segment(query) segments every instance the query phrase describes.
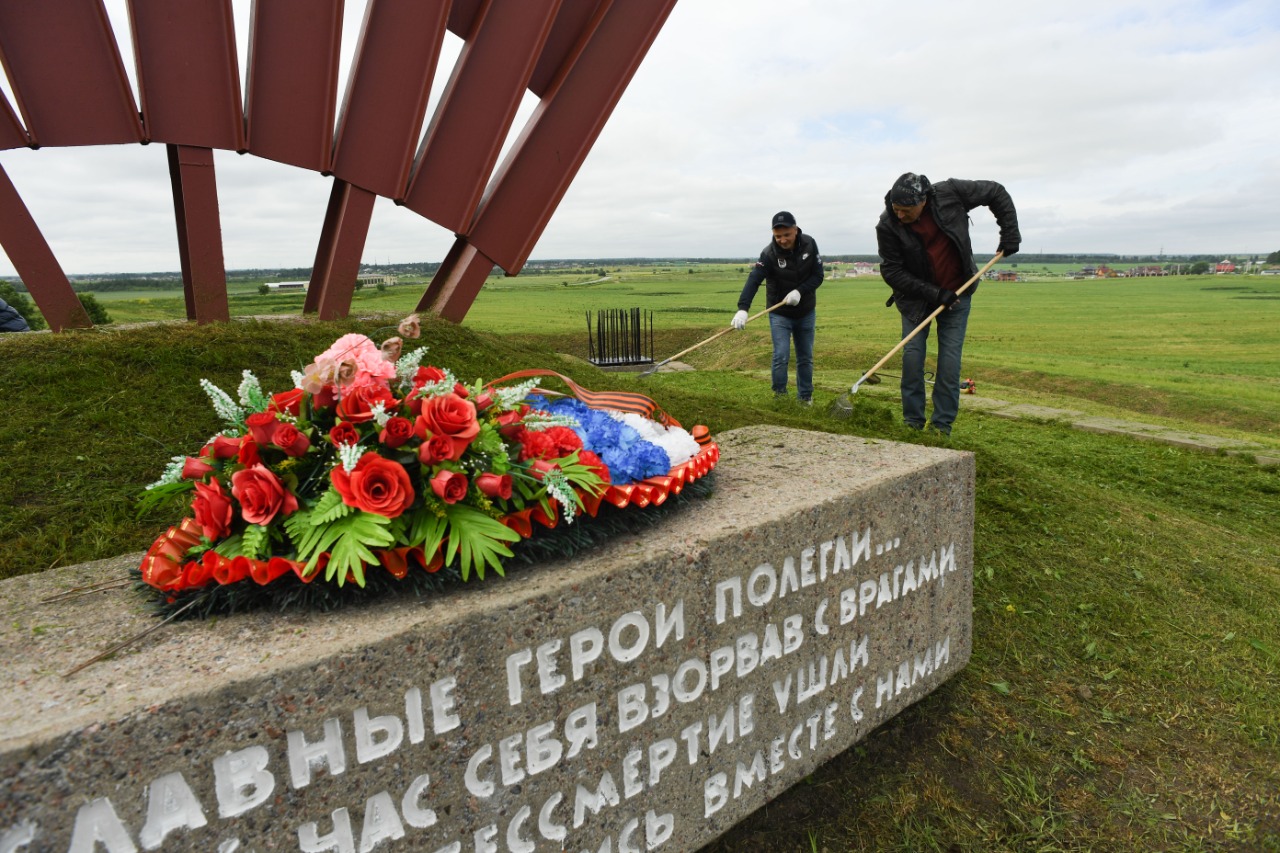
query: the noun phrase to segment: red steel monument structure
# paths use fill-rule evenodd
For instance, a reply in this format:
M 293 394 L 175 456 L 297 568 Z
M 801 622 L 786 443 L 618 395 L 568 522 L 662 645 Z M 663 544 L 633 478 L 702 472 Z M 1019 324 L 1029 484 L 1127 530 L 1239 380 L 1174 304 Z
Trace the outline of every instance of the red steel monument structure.
M 677 0 L 369 0 L 340 106 L 337 89 L 344 0 L 253 0 L 246 76 L 240 78 L 231 0 L 127 0 L 138 94 L 136 101 L 102 0 L 0 0 L 0 55 L 15 102 L 0 96 L 0 149 L 162 143 L 167 157 L 188 319 L 204 323 L 229 319 L 213 149 L 246 153 L 332 176 L 333 183 L 303 311 L 329 320 L 348 314 L 376 197 L 382 196 L 455 233 L 456 239 L 417 307 L 460 322 L 494 265 L 517 275 Z M 8 175 L 0 168 L 0 243 L 53 330 L 91 326 L 64 272 Z M 425 114 L 446 30 L 465 41 L 432 117 Z M 499 155 L 526 89 L 540 99 L 501 165 Z

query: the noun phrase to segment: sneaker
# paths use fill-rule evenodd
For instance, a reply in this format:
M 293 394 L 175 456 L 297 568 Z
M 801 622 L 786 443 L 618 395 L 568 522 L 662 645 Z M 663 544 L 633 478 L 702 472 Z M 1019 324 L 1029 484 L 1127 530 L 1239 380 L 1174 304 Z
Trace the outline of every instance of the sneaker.
M 946 426 L 934 423 L 929 424 L 930 430 L 939 434 L 945 437 L 950 437 L 951 433 L 951 427 L 948 425 Z
M 811 407 L 813 404 L 812 398 L 799 398 L 798 402 L 803 406 Z
M 920 431 L 924 430 L 924 424 L 920 423 L 908 422 L 904 422 L 904 426 L 909 429 Z

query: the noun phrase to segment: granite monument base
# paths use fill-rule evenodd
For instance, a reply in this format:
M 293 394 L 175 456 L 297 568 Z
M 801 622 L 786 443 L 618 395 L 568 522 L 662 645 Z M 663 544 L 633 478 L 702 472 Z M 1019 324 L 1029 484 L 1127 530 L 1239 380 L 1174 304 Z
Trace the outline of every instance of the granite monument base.
M 970 656 L 974 463 L 969 453 L 769 427 L 749 427 L 722 434 L 715 492 L 638 535 L 620 537 L 586 555 L 470 585 L 428 600 L 384 600 L 331 613 L 263 613 L 167 626 L 139 645 L 67 678 L 62 672 L 155 622 L 134 592 L 119 589 L 54 604 L 37 603 L 54 592 L 125 572 L 136 556 L 4 581 L 0 643 L 5 689 L 0 701 L 0 853 L 47 851 L 424 851 L 428 853 L 689 851 L 706 843 L 962 669 Z

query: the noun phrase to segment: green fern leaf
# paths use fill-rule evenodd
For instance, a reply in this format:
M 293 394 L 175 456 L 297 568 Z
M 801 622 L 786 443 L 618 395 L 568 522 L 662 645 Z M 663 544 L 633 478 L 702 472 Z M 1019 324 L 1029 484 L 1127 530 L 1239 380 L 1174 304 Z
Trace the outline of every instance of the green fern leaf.
M 156 486 L 145 491 L 137 501 L 137 518 L 140 518 L 152 509 L 168 504 L 186 492 L 194 490 L 194 481 L 187 480 Z
M 332 487 L 319 498 L 316 505 L 311 509 L 311 524 L 315 526 L 323 525 L 350 514 L 355 511 L 355 507 L 350 507 L 343 502 L 340 494 Z
M 322 532 L 307 563 L 305 571 L 310 573 L 318 562 L 321 553 L 328 551 L 330 556 L 326 569 L 325 581 L 332 581 L 336 575 L 338 587 L 344 586 L 348 573 L 354 575 L 357 585 L 364 586 L 363 564 L 378 562 L 370 548 L 385 548 L 394 544 L 394 536 L 389 529 L 390 521 L 387 517 L 367 512 L 358 512 L 339 519 L 324 527 L 312 528 Z
M 448 527 L 448 519 L 439 517 L 428 508 L 425 507 L 416 512 L 412 520 L 412 525 L 405 541 L 409 547 L 421 546 L 428 559 L 436 553 L 445 537 Z
M 513 552 L 503 543 L 519 541 L 519 534 L 480 511 L 462 504 L 454 504 L 446 509 L 449 525 L 449 535 L 445 558 L 446 564 L 452 564 L 456 555 L 460 561 L 459 569 L 463 580 L 467 580 L 472 569 L 482 581 L 486 565 L 491 566 L 501 575 L 505 574 L 499 557 L 511 557 Z
M 269 529 L 260 525 L 249 525 L 243 534 L 241 552 L 244 556 L 254 559 L 265 559 L 269 554 Z

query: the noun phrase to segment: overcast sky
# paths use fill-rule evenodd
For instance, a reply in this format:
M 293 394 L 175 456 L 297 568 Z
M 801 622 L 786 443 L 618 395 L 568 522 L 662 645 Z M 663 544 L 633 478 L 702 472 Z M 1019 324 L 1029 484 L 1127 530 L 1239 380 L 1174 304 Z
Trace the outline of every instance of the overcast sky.
M 770 216 L 789 209 L 826 254 L 875 252 L 873 228 L 888 188 L 901 172 L 1000 180 L 1019 208 L 1024 252 L 1267 253 L 1280 248 L 1280 4 L 1273 0 L 1182 2 L 1178 0 L 1075 0 L 1069 3 L 926 0 L 680 0 L 533 252 L 533 259 L 647 256 L 752 257 L 768 241 Z M 164 148 L 159 145 L 0 151 L 0 159 L 68 273 L 177 270 L 179 266 Z M 329 178 L 255 157 L 215 152 L 227 268 L 311 266 L 329 191 Z M 365 264 L 441 260 L 453 236 L 418 215 L 380 199 L 364 255 Z M 365 0 L 348 0 L 343 66 L 352 54 Z M 990 215 L 974 211 L 975 248 L 993 252 L 997 241 Z M 123 0 L 108 0 L 108 10 L 130 56 Z M 243 65 L 250 2 L 234 0 Z M 460 43 L 450 35 L 443 61 L 451 67 Z M 0 275 L 15 272 L 0 253 Z M 436 73 L 437 91 L 448 75 L 447 66 Z M 529 97 L 518 122 L 533 108 Z

